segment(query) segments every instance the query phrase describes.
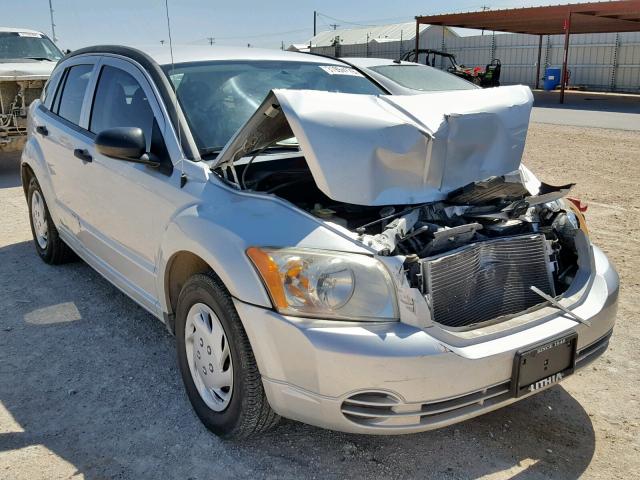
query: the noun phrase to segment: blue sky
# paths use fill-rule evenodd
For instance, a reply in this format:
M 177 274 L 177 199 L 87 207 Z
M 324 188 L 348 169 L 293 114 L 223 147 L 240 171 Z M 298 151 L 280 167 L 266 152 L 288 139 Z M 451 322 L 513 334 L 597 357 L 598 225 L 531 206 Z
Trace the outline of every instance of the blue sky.
M 333 18 L 322 16 L 318 18 L 318 30 L 327 30 L 333 22 L 345 27 L 357 28 L 356 24 L 378 24 L 411 21 L 416 14 L 442 13 L 482 9 L 483 5 L 493 9 L 565 3 L 561 0 L 451 0 L 447 2 L 431 0 L 405 0 L 401 1 L 377 0 L 356 1 L 340 0 L 307 1 L 303 0 L 235 0 L 227 1 L 201 0 L 169 0 L 174 43 L 207 44 L 206 37 L 215 37 L 217 45 L 245 45 L 250 44 L 257 47 L 279 48 L 282 40 L 286 45 L 304 42 L 312 36 L 313 10 Z M 153 44 L 168 39 L 163 0 L 53 0 L 58 46 L 74 49 L 84 46 L 103 43 L 132 44 Z M 2 12 L 1 25 L 31 28 L 51 34 L 48 0 L 0 0 Z

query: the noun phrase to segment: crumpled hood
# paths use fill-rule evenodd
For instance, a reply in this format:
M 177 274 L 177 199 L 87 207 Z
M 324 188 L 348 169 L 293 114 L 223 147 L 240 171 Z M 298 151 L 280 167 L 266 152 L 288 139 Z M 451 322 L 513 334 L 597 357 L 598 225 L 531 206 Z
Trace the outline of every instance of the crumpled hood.
M 412 96 L 364 95 L 302 90 L 273 90 L 247 123 L 236 133 L 217 158 L 216 166 L 233 162 L 250 152 L 294 135 L 297 139 L 316 183 L 320 190 L 333 200 L 362 205 L 412 204 L 440 200 L 450 192 L 469 183 L 517 170 L 521 162 L 533 99 L 530 89 L 524 85 L 497 88 L 433 93 Z
M 28 61 L 30 62 L 0 63 L 0 80 L 31 80 L 48 79 L 56 64 L 56 62 L 50 61 Z

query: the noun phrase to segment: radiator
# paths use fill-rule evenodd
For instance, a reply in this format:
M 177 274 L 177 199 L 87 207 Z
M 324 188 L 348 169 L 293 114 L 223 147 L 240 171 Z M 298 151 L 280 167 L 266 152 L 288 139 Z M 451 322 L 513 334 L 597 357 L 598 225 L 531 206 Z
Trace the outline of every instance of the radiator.
M 516 314 L 545 301 L 529 288 L 534 285 L 547 294 L 555 296 L 553 278 L 549 268 L 544 235 L 540 234 L 528 234 L 489 240 L 473 244 L 423 260 L 422 265 L 424 291 L 428 296 L 434 321 L 449 327 L 467 327 L 489 321 L 502 316 Z

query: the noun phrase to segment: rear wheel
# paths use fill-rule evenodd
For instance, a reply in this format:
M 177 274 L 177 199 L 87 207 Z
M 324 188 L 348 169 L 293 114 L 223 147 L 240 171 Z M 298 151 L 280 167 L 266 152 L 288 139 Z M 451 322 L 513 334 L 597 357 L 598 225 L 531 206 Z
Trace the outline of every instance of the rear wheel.
M 179 296 L 176 315 L 176 334 L 178 363 L 189 399 L 196 413 L 207 428 L 223 438 L 245 438 L 269 429 L 276 424 L 279 418 L 269 406 L 262 384 L 261 379 L 248 338 L 228 293 L 218 278 L 212 273 L 194 275 L 186 282 Z
M 40 187 L 35 177 L 32 177 L 28 185 L 27 195 L 30 223 L 36 251 L 42 260 L 49 264 L 61 264 L 73 260 L 75 256 L 69 247 L 60 238 L 52 219 Z

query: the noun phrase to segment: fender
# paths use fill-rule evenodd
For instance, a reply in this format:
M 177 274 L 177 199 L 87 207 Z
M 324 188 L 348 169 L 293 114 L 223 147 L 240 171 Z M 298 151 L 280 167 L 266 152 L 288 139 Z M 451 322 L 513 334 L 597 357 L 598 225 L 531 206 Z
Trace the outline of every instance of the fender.
M 191 206 L 179 214 L 167 227 L 160 248 L 156 281 L 162 312 L 173 313 L 169 304 L 165 281 L 168 269 L 174 256 L 181 252 L 188 252 L 196 255 L 206 262 L 220 278 L 232 296 L 243 301 L 267 308 L 271 308 L 271 302 L 253 266 L 242 248 L 243 242 L 232 240 L 233 234 L 198 214 L 199 206 Z
M 252 263 L 246 255 L 246 249 L 253 246 L 290 247 L 313 248 L 338 251 L 371 254 L 369 250 L 355 241 L 335 231 L 320 220 L 302 211 L 288 202 L 272 195 L 238 191 L 222 185 L 211 178 L 200 194 L 199 203 L 188 206 L 172 218 L 165 231 L 158 251 L 156 285 L 162 311 L 169 314 L 173 313 L 167 299 L 165 278 L 172 259 L 177 253 L 185 251 L 200 256 L 220 278 L 234 298 L 260 307 L 271 308 L 271 301 Z

